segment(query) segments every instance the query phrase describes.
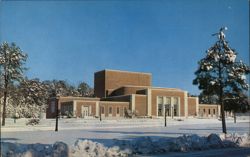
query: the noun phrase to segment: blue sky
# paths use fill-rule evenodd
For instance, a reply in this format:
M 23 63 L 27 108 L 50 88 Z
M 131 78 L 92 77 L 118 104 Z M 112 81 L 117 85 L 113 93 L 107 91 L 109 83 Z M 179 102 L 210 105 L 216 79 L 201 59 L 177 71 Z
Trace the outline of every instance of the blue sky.
M 66 80 L 73 84 L 84 81 L 93 86 L 93 78 L 94 72 L 104 69 L 111 69 L 146 72 L 152 73 L 154 86 L 180 88 L 188 91 L 192 94 L 199 94 L 197 86 L 192 85 L 192 81 L 195 77 L 194 73 L 198 66 L 197 61 L 205 56 L 205 51 L 218 39 L 210 35 L 217 32 L 221 26 L 227 26 L 226 37 L 231 47 L 235 48 L 239 55 L 237 56 L 245 62 L 249 63 L 249 4 L 248 0 L 148 0 L 141 1 L 137 0 L 111 0 L 103 1 L 99 0 L 97 1 L 1 1 L 0 11 L 1 15 L 0 32 L 1 41 L 15 42 L 29 57 L 26 65 L 29 69 L 26 73 L 29 78 L 37 77 L 43 80 L 59 79 Z

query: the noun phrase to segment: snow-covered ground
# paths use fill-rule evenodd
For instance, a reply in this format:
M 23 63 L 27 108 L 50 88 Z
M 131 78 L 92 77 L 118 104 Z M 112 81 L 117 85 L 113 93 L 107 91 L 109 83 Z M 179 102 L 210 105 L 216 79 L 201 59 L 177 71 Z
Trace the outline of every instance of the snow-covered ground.
M 150 155 L 175 151 L 189 151 L 209 149 L 215 146 L 210 146 L 211 142 L 207 144 L 208 136 L 212 133 L 217 134 L 221 134 L 221 121 L 214 119 L 198 119 L 191 118 L 187 119 L 167 119 L 167 127 L 164 127 L 164 119 L 132 119 L 104 120 L 100 122 L 98 119 L 59 119 L 59 131 L 55 133 L 55 119 L 50 119 L 42 120 L 40 124 L 36 126 L 26 126 L 27 119 L 19 119 L 15 124 L 12 119 L 7 119 L 6 126 L 1 128 L 1 143 L 2 147 L 5 152 L 17 147 L 19 152 L 23 152 L 20 150 L 36 150 L 35 153 L 42 151 L 43 157 L 45 149 L 50 154 L 62 149 L 68 148 L 73 156 L 79 156 L 79 152 L 80 152 L 88 148 L 88 151 L 97 152 L 99 156 L 103 156 L 104 152 L 109 155 L 121 156 L 125 154 L 145 153 Z M 247 134 L 244 133 L 249 133 L 250 129 L 249 119 L 243 118 L 234 123 L 233 124 L 233 119 L 227 119 L 227 128 L 229 133 L 235 135 L 226 138 L 236 143 L 237 143 L 238 136 L 243 135 L 246 144 Z M 222 137 L 218 139 L 215 135 L 213 141 L 217 141 L 218 146 L 216 148 L 226 147 L 227 143 L 219 142 L 225 139 Z M 193 143 L 198 148 L 193 149 Z M 64 143 L 55 143 L 58 141 L 62 141 Z M 229 146 L 236 146 L 232 144 Z M 191 141 L 197 141 L 195 143 Z

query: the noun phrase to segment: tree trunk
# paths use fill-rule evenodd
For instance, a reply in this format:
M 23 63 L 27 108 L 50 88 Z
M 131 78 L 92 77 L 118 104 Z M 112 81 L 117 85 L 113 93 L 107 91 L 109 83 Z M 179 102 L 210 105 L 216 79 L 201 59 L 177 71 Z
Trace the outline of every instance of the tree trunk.
M 221 110 L 222 124 L 222 129 L 223 133 L 227 134 L 226 127 L 225 117 L 224 106 L 224 102 L 223 98 L 224 94 L 223 90 L 222 75 L 222 71 L 221 71 L 222 69 L 220 59 L 219 62 L 219 68 L 218 66 L 219 70 L 219 79 L 220 85 L 219 98 L 221 106 Z
M 236 123 L 236 114 L 237 113 L 233 112 L 234 119 L 234 123 Z
M 3 107 L 2 120 L 2 126 L 5 126 L 5 123 L 6 111 L 7 97 L 7 91 L 5 88 L 4 95 Z
M 8 91 L 8 82 L 9 84 L 8 80 L 7 65 L 8 64 L 7 55 L 5 51 L 4 56 L 5 60 L 4 69 L 4 97 L 3 106 L 2 121 L 2 126 L 5 126 L 6 110 L 7 99 Z
M 224 104 L 222 101 L 221 105 L 221 109 L 222 123 L 222 129 L 223 133 L 227 134 L 226 127 L 225 115 L 224 108 Z

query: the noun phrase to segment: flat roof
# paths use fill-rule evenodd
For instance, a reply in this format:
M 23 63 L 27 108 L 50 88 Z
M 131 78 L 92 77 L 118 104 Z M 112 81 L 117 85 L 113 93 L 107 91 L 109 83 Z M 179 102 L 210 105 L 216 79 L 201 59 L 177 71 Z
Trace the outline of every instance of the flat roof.
M 214 107 L 219 105 L 220 106 L 219 104 L 198 104 L 201 106 L 213 106 Z
M 152 85 L 151 89 L 154 90 L 167 90 L 180 91 L 184 91 L 184 90 L 176 88 L 172 88 L 160 87 L 153 87 Z
M 125 73 L 131 73 L 140 74 L 153 75 L 151 73 L 141 72 L 128 71 L 122 70 L 106 69 L 103 69 L 105 70 L 101 70 L 94 73 L 96 73 L 106 71 L 118 72 Z
M 60 96 L 59 99 L 72 100 L 89 100 L 96 101 L 100 100 L 100 98 L 92 97 L 82 97 L 68 96 Z

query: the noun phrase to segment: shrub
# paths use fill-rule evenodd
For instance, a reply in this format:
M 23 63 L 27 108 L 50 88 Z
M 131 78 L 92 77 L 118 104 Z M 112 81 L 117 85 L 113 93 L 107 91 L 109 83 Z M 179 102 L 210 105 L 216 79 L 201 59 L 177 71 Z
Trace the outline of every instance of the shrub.
M 33 125 L 31 126 L 36 125 L 40 123 L 40 120 L 36 118 L 32 119 L 28 120 L 29 121 L 25 124 L 28 125 Z

